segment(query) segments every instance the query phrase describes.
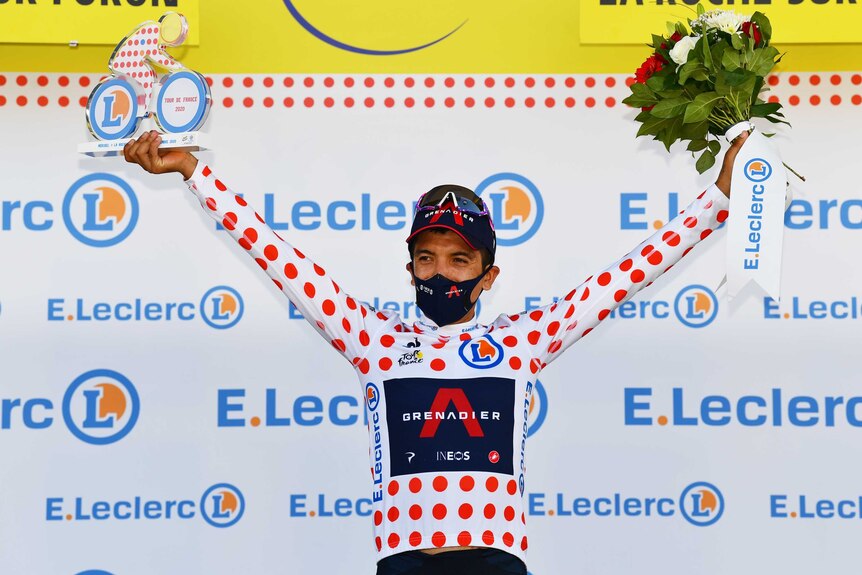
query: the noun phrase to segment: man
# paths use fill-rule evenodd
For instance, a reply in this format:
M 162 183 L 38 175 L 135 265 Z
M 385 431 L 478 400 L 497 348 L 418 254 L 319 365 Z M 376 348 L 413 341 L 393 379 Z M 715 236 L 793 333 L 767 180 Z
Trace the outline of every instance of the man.
M 379 575 L 412 574 L 525 574 L 527 542 L 523 501 L 528 407 L 535 380 L 542 369 L 618 307 L 658 277 L 726 219 L 733 161 L 747 133 L 731 146 L 717 181 L 674 219 L 632 251 L 549 306 L 511 316 L 501 315 L 489 327 L 475 322 L 475 305 L 482 291 L 491 289 L 500 271 L 494 263 L 496 244 L 493 224 L 482 200 L 461 186 L 438 186 L 419 199 L 408 243 L 411 260 L 407 265 L 419 307 L 427 319 L 406 325 L 395 312 L 380 311 L 352 298 L 321 268 L 271 230 L 245 200 L 228 189 L 209 168 L 187 153 L 158 151 L 159 137 L 152 131 L 125 146 L 125 158 L 152 173 L 180 172 L 209 215 L 221 223 L 290 299 L 314 328 L 353 365 L 365 392 L 373 483 L 372 502 Z

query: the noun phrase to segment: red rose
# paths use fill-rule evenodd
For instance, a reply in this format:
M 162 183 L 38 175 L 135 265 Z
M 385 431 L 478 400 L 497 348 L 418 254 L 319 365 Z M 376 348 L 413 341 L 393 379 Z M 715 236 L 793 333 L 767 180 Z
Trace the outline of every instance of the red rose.
M 663 60 L 659 54 L 653 54 L 635 71 L 636 83 L 645 83 L 650 77 L 663 68 Z
M 762 39 L 762 35 L 759 29 L 755 23 L 750 21 L 747 21 L 742 24 L 741 28 L 744 35 L 748 37 L 753 37 L 755 45 L 756 47 L 760 44 Z

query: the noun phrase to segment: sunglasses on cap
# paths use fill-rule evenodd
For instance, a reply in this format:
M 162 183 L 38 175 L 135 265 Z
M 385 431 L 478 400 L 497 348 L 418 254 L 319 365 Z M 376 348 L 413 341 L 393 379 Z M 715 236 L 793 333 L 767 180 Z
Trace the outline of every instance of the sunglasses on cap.
M 481 198 L 468 189 L 460 186 L 450 185 L 442 185 L 434 188 L 420 197 L 416 205 L 416 212 L 441 208 L 451 202 L 459 210 L 466 213 L 483 216 L 489 215 L 487 207 Z

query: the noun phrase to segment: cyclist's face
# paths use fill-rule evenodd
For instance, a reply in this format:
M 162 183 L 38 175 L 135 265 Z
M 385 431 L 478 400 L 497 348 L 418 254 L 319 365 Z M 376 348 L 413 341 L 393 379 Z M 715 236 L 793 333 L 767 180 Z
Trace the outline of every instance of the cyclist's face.
M 456 233 L 443 229 L 425 230 L 417 236 L 414 248 L 412 265 L 415 276 L 424 280 L 439 274 L 451 280 L 458 282 L 473 279 L 482 274 L 483 270 L 481 251 L 473 249 Z M 477 299 L 482 290 L 490 289 L 500 271 L 497 266 L 492 266 L 474 290 L 471 299 Z

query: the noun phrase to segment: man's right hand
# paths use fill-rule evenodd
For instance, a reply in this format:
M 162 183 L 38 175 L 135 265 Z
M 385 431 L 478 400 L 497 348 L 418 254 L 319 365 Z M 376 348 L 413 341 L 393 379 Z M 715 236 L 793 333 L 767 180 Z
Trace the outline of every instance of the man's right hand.
M 143 134 L 138 140 L 132 139 L 124 147 L 123 154 L 127 162 L 138 164 L 146 171 L 155 174 L 175 172 L 180 173 L 187 180 L 192 176 L 197 165 L 197 160 L 191 153 L 175 150 L 161 150 L 157 147 L 161 144 L 161 136 L 157 131 L 153 130 Z

